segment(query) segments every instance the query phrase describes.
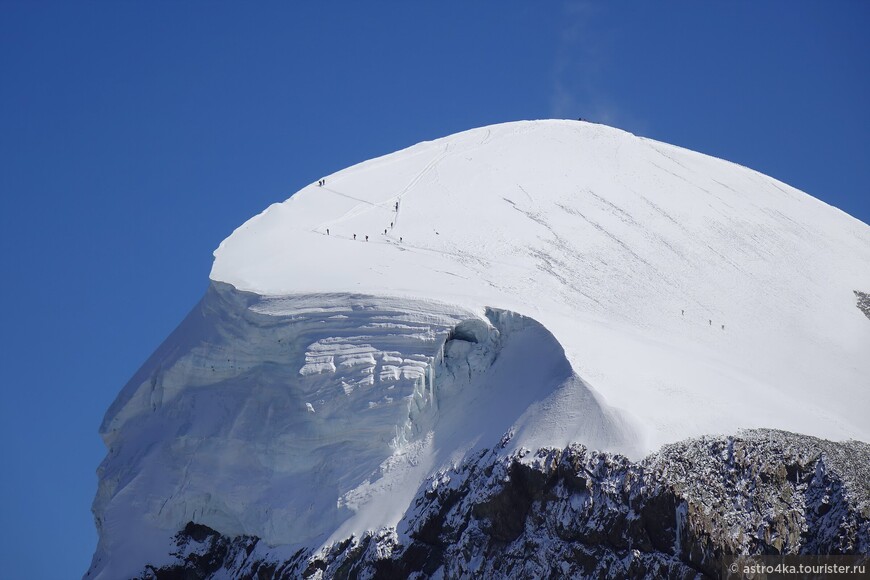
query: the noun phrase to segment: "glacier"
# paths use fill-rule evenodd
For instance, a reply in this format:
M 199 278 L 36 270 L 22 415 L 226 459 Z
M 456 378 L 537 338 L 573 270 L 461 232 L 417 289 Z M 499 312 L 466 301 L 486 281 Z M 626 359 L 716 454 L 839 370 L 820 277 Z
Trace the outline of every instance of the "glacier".
M 99 429 L 108 449 L 93 510 L 101 539 L 87 578 L 131 577 L 169 560 L 174 535 L 191 521 L 230 536 L 255 536 L 276 547 L 318 547 L 399 523 L 426 478 L 498 443 L 509 453 L 577 443 L 636 459 L 684 438 L 765 427 L 832 439 L 870 441 L 870 324 L 855 301 L 870 289 L 870 226 L 792 187 L 747 168 L 601 125 L 572 121 L 529 121 L 479 128 L 422 144 L 330 174 L 243 224 L 216 249 L 210 287 L 200 303 L 123 388 Z

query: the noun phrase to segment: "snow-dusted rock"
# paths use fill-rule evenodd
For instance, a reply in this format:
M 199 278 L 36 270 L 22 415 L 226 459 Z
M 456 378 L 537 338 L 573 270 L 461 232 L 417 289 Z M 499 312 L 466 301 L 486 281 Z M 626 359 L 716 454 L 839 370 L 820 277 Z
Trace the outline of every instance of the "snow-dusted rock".
M 870 446 L 860 442 L 835 443 L 778 431 L 758 430 L 731 437 L 702 438 L 675 443 L 637 463 L 619 455 L 592 451 L 579 444 L 562 449 L 522 450 L 507 454 L 500 448 L 481 452 L 463 464 L 434 474 L 421 489 L 398 529 L 383 529 L 339 542 L 322 551 L 299 550 L 294 553 L 274 551 L 252 536 L 231 538 L 192 524 L 176 536 L 175 561 L 141 578 L 190 573 L 190 577 L 349 578 L 675 578 L 722 577 L 724 556 L 732 554 L 757 555 L 870 554 Z
M 870 294 L 862 292 L 856 290 L 854 292 L 856 296 L 858 308 L 870 319 Z

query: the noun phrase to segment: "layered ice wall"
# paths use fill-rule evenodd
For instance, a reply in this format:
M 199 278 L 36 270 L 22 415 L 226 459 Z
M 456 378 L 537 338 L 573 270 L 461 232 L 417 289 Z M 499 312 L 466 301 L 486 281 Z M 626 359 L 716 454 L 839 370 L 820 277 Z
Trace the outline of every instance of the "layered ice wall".
M 451 328 L 470 313 L 432 303 L 410 303 L 348 295 L 272 298 L 237 292 L 225 284 L 215 283 L 190 315 L 130 381 L 107 414 L 101 432 L 110 451 L 100 468 L 100 488 L 93 507 L 102 538 L 99 553 L 111 553 L 113 564 L 153 562 L 171 535 L 190 521 L 202 523 L 229 534 L 254 534 L 276 544 L 305 542 L 334 530 L 351 512 L 339 505 L 341 496 L 360 483 L 408 438 L 411 418 L 425 413 L 433 403 L 429 386 L 433 357 Z M 119 577 L 128 572 L 109 568 L 105 577 Z
M 172 536 L 189 522 L 201 523 L 228 535 L 254 535 L 273 545 L 308 545 L 394 523 L 434 465 L 461 461 L 469 450 L 496 444 L 510 429 L 536 429 L 539 422 L 553 426 L 553 404 L 568 401 L 585 419 L 563 427 L 559 442 L 581 437 L 602 447 L 623 447 L 634 435 L 618 414 L 598 403 L 591 389 L 576 376 L 555 339 L 535 321 L 503 311 L 478 314 L 437 302 L 354 295 L 260 297 L 214 282 L 204 299 L 127 385 L 107 414 L 101 432 L 110 451 L 99 469 L 100 485 L 94 508 L 101 540 L 92 571 L 97 577 L 123 577 L 167 557 Z

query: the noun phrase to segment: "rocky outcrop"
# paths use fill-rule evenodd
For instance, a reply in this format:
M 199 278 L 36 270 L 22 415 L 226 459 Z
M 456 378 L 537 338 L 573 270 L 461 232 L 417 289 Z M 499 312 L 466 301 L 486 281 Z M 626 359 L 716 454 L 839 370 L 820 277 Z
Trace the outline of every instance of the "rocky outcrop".
M 856 296 L 857 306 L 870 320 L 870 294 L 862 292 L 856 290 L 854 293 Z
M 697 578 L 721 576 L 723 556 L 735 554 L 870 554 L 870 445 L 854 441 L 835 443 L 781 431 L 756 430 L 729 437 L 708 437 L 671 444 L 637 464 L 619 455 L 591 451 L 582 445 L 505 454 L 502 447 L 485 451 L 463 464 L 436 474 L 426 482 L 399 526 L 339 542 L 321 551 L 301 550 L 281 554 L 252 537 L 227 538 L 202 525 L 190 524 L 176 536 L 175 564 L 144 570 L 142 578 L 205 578 L 228 573 L 235 578 L 425 578 L 438 575 L 447 578 L 484 577 L 488 578 L 639 577 Z

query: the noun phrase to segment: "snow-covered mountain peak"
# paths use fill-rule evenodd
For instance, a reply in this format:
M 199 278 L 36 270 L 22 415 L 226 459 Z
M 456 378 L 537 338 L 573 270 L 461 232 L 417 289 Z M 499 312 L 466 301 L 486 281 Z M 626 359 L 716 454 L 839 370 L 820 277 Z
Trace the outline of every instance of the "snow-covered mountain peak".
M 417 145 L 327 176 L 243 224 L 216 249 L 211 286 L 201 302 L 125 386 L 106 414 L 100 431 L 108 448 L 93 509 L 101 538 L 90 574 L 98 578 L 131 577 L 176 558 L 176 532 L 201 525 L 225 536 L 250 536 L 266 542 L 284 561 L 379 527 L 401 536 L 400 519 L 414 516 L 412 502 L 424 481 L 481 457 L 482 450 L 525 457 L 524 450 L 577 444 L 639 458 L 667 443 L 705 434 L 732 434 L 743 428 L 775 428 L 833 439 L 870 440 L 870 314 L 870 227 L 796 189 L 744 167 L 600 125 L 570 121 L 533 121 L 484 127 Z

